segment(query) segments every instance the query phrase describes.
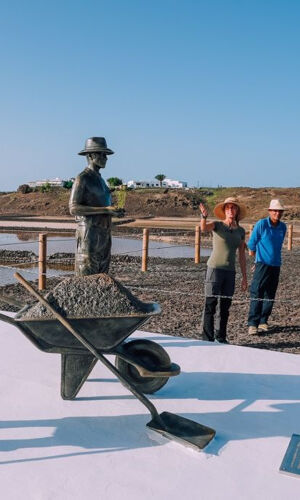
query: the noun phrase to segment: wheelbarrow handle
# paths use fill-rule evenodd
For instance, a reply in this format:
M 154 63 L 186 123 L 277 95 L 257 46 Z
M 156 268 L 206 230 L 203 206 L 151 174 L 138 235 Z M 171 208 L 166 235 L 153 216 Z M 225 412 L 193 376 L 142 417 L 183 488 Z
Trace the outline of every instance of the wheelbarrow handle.
M 120 380 L 148 409 L 154 419 L 160 421 L 160 417 L 154 405 L 127 380 L 105 357 L 101 354 L 80 334 L 73 327 L 68 320 L 55 310 L 49 302 L 32 287 L 23 276 L 16 272 L 14 276 L 19 282 L 49 310 L 50 310 L 57 320 L 74 336 L 99 360 L 111 371 L 117 376 Z
M 5 302 L 11 305 L 15 306 L 19 308 L 23 308 L 26 304 L 22 303 L 18 300 L 12 297 L 6 295 L 2 293 L 1 295 L 0 293 L 0 300 Z
M 9 324 L 15 325 L 15 321 L 13 317 L 8 316 L 1 313 L 0 314 L 0 320 L 5 322 Z

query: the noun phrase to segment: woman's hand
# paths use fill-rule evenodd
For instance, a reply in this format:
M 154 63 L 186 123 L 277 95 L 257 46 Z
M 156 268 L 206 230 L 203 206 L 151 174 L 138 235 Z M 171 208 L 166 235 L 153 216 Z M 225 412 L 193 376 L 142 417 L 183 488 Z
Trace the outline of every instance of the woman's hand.
M 247 277 L 243 277 L 242 280 L 241 287 L 243 292 L 246 292 L 248 288 Z
M 200 203 L 199 208 L 201 213 L 204 218 L 206 218 L 208 216 L 208 212 L 204 204 L 202 203 Z
M 208 212 L 208 211 L 203 203 L 200 203 L 199 205 L 199 209 L 201 213 L 201 218 L 200 225 L 201 231 L 206 232 L 214 230 L 215 224 L 214 222 L 207 223 L 206 218 L 207 220 Z

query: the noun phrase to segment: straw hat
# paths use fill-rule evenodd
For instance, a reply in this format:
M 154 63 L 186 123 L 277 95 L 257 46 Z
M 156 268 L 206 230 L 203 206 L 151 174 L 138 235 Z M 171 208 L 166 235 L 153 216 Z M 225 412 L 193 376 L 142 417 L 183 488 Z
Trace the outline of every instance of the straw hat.
M 227 198 L 222 202 L 216 205 L 213 211 L 215 216 L 222 220 L 226 219 L 225 218 L 225 205 L 230 203 L 235 205 L 239 207 L 239 220 L 241 220 L 246 217 L 247 210 L 245 205 L 241 204 L 237 198 L 233 197 L 228 197 L 230 198 Z
M 268 210 L 277 210 L 284 211 L 285 209 L 283 205 L 282 204 L 279 199 L 272 199 L 268 208 Z

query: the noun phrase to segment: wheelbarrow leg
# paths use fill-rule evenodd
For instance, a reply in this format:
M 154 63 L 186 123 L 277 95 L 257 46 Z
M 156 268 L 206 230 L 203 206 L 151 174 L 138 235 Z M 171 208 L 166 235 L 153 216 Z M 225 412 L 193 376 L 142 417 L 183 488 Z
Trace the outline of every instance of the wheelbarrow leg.
M 15 278 L 50 311 L 65 327 L 75 337 L 90 351 L 92 355 L 102 362 L 109 370 L 113 372 L 116 376 L 139 400 L 151 413 L 152 419 L 147 425 L 148 427 L 170 439 L 174 440 L 198 450 L 203 448 L 212 440 L 215 435 L 215 430 L 175 414 L 168 412 L 164 412 L 159 414 L 153 404 L 128 381 L 115 367 L 115 366 L 100 353 L 71 325 L 67 319 L 62 316 L 50 305 L 46 299 L 42 296 L 19 274 L 15 273 Z
M 97 361 L 97 358 L 92 355 L 78 354 L 61 354 L 61 397 L 66 400 L 74 399 L 87 378 L 91 372 Z

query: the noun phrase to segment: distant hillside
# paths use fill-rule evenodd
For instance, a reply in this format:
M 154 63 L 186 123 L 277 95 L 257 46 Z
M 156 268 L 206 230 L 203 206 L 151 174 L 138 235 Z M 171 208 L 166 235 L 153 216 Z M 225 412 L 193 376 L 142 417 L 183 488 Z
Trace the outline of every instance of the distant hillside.
M 248 207 L 249 219 L 256 220 L 265 215 L 270 199 L 279 197 L 287 208 L 285 218 L 289 220 L 300 219 L 300 188 L 243 188 L 209 188 L 185 190 L 158 189 L 148 190 L 134 190 L 126 192 L 125 206 L 126 214 L 134 216 L 180 216 L 184 217 L 199 216 L 198 206 L 201 201 L 207 204 L 211 214 L 214 205 L 230 196 L 236 196 Z M 70 190 L 59 188 L 54 188 L 48 192 L 33 192 L 25 194 L 18 192 L 0 194 L 0 215 L 27 215 L 62 216 L 69 215 L 68 205 Z M 117 197 L 113 192 L 114 203 L 117 204 Z

